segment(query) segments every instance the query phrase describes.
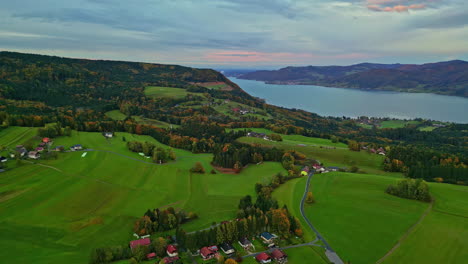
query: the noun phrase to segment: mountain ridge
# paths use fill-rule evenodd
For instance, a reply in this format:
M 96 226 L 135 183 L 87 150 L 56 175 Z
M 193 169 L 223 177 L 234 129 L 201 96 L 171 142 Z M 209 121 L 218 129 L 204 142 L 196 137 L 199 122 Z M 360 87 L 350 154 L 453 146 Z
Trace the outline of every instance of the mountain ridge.
M 371 90 L 390 90 L 404 92 L 424 92 L 458 96 L 468 97 L 468 62 L 461 60 L 451 60 L 442 62 L 419 64 L 394 64 L 362 63 L 345 66 L 290 66 L 282 68 L 278 70 L 264 70 L 249 72 L 236 77 L 243 79 L 261 81 L 274 84 L 318 85 L 322 86 Z

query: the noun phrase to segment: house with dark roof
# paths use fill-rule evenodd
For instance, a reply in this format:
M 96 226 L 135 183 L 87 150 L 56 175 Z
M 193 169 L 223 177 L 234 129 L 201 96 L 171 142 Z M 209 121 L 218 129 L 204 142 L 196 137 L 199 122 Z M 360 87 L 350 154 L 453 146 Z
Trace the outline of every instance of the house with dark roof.
M 220 245 L 221 250 L 227 255 L 231 255 L 235 253 L 235 249 L 234 248 L 231 244 L 225 242 Z
M 257 262 L 264 264 L 265 263 L 270 263 L 271 261 L 271 257 L 267 254 L 264 252 L 263 252 L 259 254 L 254 258 L 258 261 Z
M 278 249 L 275 249 L 271 254 L 272 258 L 279 263 L 286 263 L 287 261 L 287 255 L 282 251 Z
M 82 150 L 83 148 L 84 147 L 80 144 L 75 144 L 77 145 L 73 145 L 70 149 L 73 151 Z
M 2 163 L 7 161 L 8 159 L 6 157 L 0 156 L 0 162 L 2 162 Z
M 277 236 L 268 232 L 264 232 L 260 234 L 260 237 L 264 243 L 268 245 L 268 247 L 273 247 L 275 246 L 274 241 L 277 237 Z
M 328 169 L 326 170 L 331 171 L 338 171 L 341 169 L 339 167 L 331 166 L 326 168 Z
M 152 243 L 151 242 L 150 238 L 144 238 L 142 239 L 130 241 L 130 247 L 132 251 L 136 248 L 140 246 L 148 246 Z
M 255 248 L 251 241 L 246 238 L 243 238 L 238 241 L 238 242 L 240 246 L 246 250 L 250 250 L 252 248 L 256 249 Z
M 53 148 L 53 151 L 57 151 L 58 152 L 66 150 L 65 149 L 65 147 L 63 146 L 57 146 Z
M 168 245 L 166 249 L 166 252 L 169 257 L 173 257 L 178 256 L 178 252 L 177 247 L 171 244 L 172 245 Z

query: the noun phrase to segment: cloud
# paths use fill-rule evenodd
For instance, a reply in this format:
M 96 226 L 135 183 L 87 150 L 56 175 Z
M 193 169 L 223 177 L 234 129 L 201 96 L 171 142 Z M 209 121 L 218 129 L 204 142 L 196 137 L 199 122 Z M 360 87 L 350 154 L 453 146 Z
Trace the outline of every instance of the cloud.
M 366 4 L 368 9 L 372 11 L 381 12 L 407 12 L 410 10 L 417 10 L 426 9 L 428 5 L 424 2 L 434 2 L 430 0 L 419 0 L 418 3 L 413 3 L 416 1 L 408 0 L 367 0 Z

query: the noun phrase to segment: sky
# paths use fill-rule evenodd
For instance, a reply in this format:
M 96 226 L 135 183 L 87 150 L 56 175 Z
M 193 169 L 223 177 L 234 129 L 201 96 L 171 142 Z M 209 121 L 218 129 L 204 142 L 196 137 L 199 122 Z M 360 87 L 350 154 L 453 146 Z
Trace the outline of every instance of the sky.
M 457 59 L 468 60 L 468 5 L 465 0 L 260 0 L 134 0 L 130 1 L 106 0 L 18 0 L 12 1 L 2 0 L 0 7 L 0 50 L 4 50 L 81 58 L 138 61 L 184 65 L 203 68 L 276 68 L 293 65 L 346 65 L 364 62 L 393 63 L 424 63 Z

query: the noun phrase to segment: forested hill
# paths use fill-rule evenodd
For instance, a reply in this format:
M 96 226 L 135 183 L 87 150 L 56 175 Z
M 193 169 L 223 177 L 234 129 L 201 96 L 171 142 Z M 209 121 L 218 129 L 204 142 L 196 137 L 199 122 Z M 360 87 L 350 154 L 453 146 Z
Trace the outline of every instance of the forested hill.
M 79 107 L 92 107 L 101 106 L 107 103 L 113 103 L 129 93 L 142 94 L 144 87 L 149 85 L 188 88 L 195 88 L 199 83 L 223 82 L 230 86 L 233 90 L 244 97 L 248 97 L 247 93 L 243 92 L 240 88 L 217 71 L 206 69 L 198 69 L 174 65 L 168 65 L 132 62 L 78 59 L 63 58 L 59 57 L 8 52 L 0 52 L 0 97 L 18 100 L 40 101 L 52 106 L 62 106 L 71 105 Z
M 365 63 L 348 66 L 318 66 L 296 67 L 288 67 L 277 70 L 269 71 L 257 71 L 244 74 L 237 78 L 262 81 L 270 83 L 308 84 L 347 88 L 353 88 L 375 90 L 393 90 L 407 92 L 425 92 L 468 97 L 468 62 L 459 60 L 445 62 L 433 63 L 419 65 L 401 64 L 379 64 Z

